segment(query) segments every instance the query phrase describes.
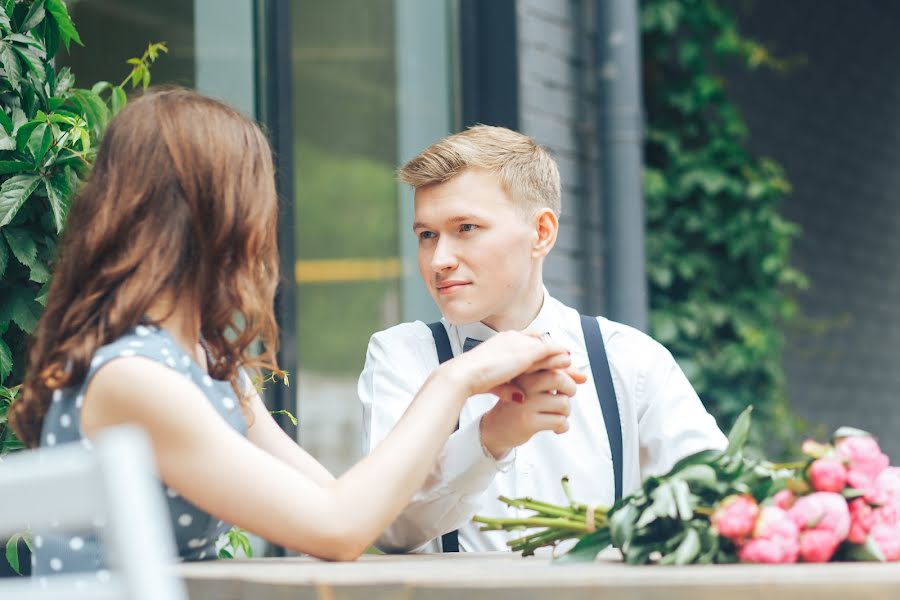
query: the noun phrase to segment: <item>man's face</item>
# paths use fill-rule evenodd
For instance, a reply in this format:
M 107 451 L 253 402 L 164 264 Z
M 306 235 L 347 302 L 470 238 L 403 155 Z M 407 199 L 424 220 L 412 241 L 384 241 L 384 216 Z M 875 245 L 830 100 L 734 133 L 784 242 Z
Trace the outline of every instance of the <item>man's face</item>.
M 536 237 L 535 228 L 514 204 L 495 175 L 485 170 L 472 168 L 465 171 L 446 182 L 417 189 L 415 196 L 414 231 L 418 238 L 418 266 L 422 277 L 444 317 L 456 324 L 483 321 L 487 323 L 502 321 L 502 316 L 524 301 L 530 285 L 541 285 L 534 275 L 536 264 L 532 249 Z

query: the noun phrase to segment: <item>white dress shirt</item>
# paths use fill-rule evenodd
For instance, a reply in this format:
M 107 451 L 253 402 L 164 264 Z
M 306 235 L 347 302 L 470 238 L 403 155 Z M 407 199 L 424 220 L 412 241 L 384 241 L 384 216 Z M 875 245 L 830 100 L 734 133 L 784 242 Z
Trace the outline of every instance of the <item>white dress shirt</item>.
M 506 541 L 525 532 L 482 531 L 470 519 L 475 515 L 498 517 L 524 516 L 531 513 L 510 508 L 498 501 L 500 494 L 512 498 L 527 496 L 554 503 L 568 504 L 559 481 L 568 474 L 573 497 L 580 502 L 610 505 L 614 502 L 614 480 L 610 449 L 592 373 L 586 369 L 588 379 L 571 399 L 570 430 L 561 435 L 544 430 L 497 462 L 482 449 L 479 429 L 480 417 L 498 401 L 491 393 L 469 397 L 461 412 L 459 430 L 451 435 L 427 481 L 396 520 L 375 543 L 382 551 L 440 551 L 440 535 L 458 528 L 461 551 L 507 551 Z M 623 495 L 638 489 L 643 477 L 666 472 L 678 459 L 702 449 L 726 447 L 726 440 L 670 353 L 661 344 L 634 328 L 598 317 L 620 412 L 623 441 Z M 391 431 L 431 372 L 439 365 L 432 333 L 423 321 L 402 324 L 376 334 L 370 339 L 365 366 L 357 385 L 363 408 L 363 449 L 368 453 Z M 589 364 L 579 313 L 551 297 L 545 290 L 542 309 L 527 329 L 546 333 L 570 350 L 574 367 Z M 445 323 L 454 355 L 459 355 L 467 336 L 484 341 L 497 333 L 480 322 L 458 326 Z

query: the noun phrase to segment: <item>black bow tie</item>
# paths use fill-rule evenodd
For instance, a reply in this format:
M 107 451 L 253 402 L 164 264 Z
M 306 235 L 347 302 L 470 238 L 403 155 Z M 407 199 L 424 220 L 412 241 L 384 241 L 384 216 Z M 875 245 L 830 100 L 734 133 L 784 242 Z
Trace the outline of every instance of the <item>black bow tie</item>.
M 467 337 L 464 342 L 463 348 L 463 352 L 466 352 L 472 349 L 481 344 L 483 340 L 476 339 Z

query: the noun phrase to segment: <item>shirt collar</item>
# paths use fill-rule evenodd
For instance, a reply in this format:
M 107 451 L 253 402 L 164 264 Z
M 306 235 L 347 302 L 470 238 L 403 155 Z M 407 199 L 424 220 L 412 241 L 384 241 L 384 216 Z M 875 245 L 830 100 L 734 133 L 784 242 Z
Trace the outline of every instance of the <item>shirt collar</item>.
M 543 299 L 541 308 L 537 315 L 525 329 L 540 332 L 549 332 L 554 338 L 554 332 L 558 325 L 558 320 L 555 316 L 553 301 L 547 289 L 543 286 Z M 458 342 L 460 349 L 466 338 L 471 338 L 484 341 L 499 333 L 480 321 L 475 323 L 463 324 L 454 327 L 458 338 Z

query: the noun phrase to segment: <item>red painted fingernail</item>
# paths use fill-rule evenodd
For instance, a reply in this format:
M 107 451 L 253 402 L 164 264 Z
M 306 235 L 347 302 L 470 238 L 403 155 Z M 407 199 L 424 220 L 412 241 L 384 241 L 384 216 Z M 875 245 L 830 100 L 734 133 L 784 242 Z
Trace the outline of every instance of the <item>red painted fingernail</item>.
M 514 392 L 512 395 L 512 401 L 518 403 L 523 403 L 524 401 L 524 397 L 522 393 L 518 392 Z

